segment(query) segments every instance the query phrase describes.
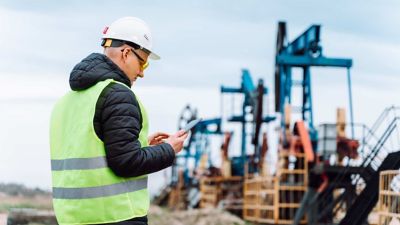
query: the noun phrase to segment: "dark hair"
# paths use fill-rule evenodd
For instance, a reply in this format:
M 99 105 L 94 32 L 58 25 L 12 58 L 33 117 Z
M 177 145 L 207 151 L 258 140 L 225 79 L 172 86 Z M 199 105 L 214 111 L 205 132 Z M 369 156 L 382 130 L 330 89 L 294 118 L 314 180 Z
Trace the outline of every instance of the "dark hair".
M 112 41 L 109 47 L 119 47 L 125 44 L 126 44 L 135 49 L 135 50 L 140 49 L 147 53 L 148 54 L 152 53 L 151 52 L 145 48 L 135 43 L 127 41 L 116 39 L 103 39 L 101 45 L 102 46 L 104 46 L 107 40 L 111 40 Z

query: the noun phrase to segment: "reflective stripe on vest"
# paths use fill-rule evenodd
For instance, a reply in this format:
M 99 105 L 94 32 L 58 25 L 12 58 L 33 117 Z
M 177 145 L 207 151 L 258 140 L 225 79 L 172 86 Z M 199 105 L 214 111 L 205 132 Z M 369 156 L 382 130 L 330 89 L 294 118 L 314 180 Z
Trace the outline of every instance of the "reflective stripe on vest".
M 108 167 L 107 166 L 107 164 L 106 157 L 102 156 L 98 157 L 88 158 L 72 158 L 60 160 L 51 160 L 51 165 L 52 171 L 73 170 L 74 170 L 95 169 Z
M 104 144 L 97 136 L 94 129 L 93 122 L 97 100 L 104 89 L 111 83 L 116 81 L 110 79 L 99 83 L 85 90 L 70 92 L 58 101 L 52 112 L 50 135 L 51 162 L 53 189 L 53 205 L 58 223 L 62 225 L 92 224 L 113 223 L 147 215 L 150 202 L 147 187 L 147 176 L 133 177 L 129 178 L 119 177 L 108 167 Z M 138 139 L 142 147 L 147 147 L 148 126 L 147 115 L 143 106 L 136 96 L 138 102 L 142 119 L 142 126 Z M 120 83 L 128 88 L 125 84 Z
M 121 183 L 114 184 L 103 186 L 96 187 L 78 188 L 53 188 L 53 198 L 58 199 L 84 199 L 91 198 L 106 197 L 114 195 L 123 194 L 144 189 L 147 188 L 147 177 L 143 177 L 145 178 L 140 178 L 136 180 L 132 180 Z

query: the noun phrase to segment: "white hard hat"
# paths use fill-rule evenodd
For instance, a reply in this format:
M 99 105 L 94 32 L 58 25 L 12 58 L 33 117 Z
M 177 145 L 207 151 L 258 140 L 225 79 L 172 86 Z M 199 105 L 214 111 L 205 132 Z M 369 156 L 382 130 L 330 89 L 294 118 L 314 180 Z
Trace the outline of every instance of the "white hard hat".
M 132 43 L 137 45 L 142 49 L 149 53 L 149 58 L 156 60 L 160 59 L 160 57 L 152 51 L 152 38 L 150 29 L 144 21 L 138 18 L 134 17 L 123 17 L 113 22 L 110 26 L 105 28 L 103 32 L 103 40 L 111 39 L 125 41 L 128 45 L 130 41 Z

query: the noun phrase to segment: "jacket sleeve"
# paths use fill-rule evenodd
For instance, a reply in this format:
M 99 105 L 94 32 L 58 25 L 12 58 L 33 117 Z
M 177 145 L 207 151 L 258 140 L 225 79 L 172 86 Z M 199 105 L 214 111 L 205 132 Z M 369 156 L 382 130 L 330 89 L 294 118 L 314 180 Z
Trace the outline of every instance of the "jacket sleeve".
M 100 131 L 99 136 L 105 144 L 107 163 L 116 175 L 124 177 L 133 177 L 156 172 L 172 165 L 175 158 L 175 153 L 171 145 L 165 143 L 153 146 L 142 147 L 138 139 L 140 131 L 142 127 L 142 119 L 139 105 L 132 91 L 120 84 L 112 83 L 103 92 L 101 98 L 103 103 L 95 110 L 102 110 L 98 116 L 101 124 L 96 124 Z

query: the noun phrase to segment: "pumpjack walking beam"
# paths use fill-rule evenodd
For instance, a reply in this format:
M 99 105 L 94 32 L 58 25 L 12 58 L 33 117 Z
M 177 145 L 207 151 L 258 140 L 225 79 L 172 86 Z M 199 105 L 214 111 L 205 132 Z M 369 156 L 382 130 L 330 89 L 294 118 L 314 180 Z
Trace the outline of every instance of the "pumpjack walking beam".
M 292 98 L 291 94 L 293 86 L 298 85 L 302 88 L 303 95 L 302 106 L 292 108 L 298 109 L 302 116 L 302 120 L 307 121 L 312 141 L 316 141 L 316 133 L 313 121 L 313 113 L 311 87 L 311 67 L 336 67 L 347 68 L 347 73 L 349 93 L 349 97 L 351 124 L 353 124 L 352 98 L 351 91 L 350 69 L 352 66 L 352 59 L 340 58 L 329 58 L 322 55 L 322 47 L 320 43 L 320 25 L 313 25 L 293 41 L 289 43 L 287 39 L 286 22 L 279 22 L 276 47 L 275 70 L 275 111 L 281 113 L 281 127 L 285 130 L 284 121 L 285 116 L 284 108 L 286 104 L 292 104 Z M 292 79 L 292 68 L 303 68 L 303 80 L 297 81 Z

